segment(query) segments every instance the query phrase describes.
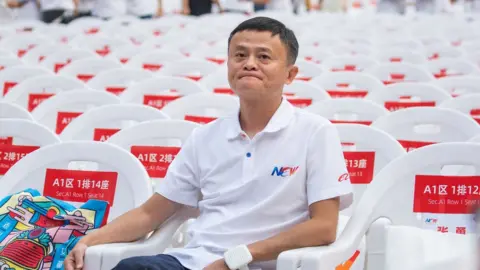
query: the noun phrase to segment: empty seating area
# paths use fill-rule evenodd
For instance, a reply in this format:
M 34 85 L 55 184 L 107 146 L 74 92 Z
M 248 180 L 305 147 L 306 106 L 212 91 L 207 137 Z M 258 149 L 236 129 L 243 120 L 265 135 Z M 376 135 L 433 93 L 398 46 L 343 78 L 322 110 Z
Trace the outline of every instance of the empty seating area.
M 276 270 L 366 270 L 465 269 L 448 267 L 466 262 L 477 227 L 472 217 L 480 201 L 480 16 L 415 14 L 408 16 L 388 14 L 357 16 L 345 14 L 311 13 L 298 16 L 282 13 L 262 12 L 256 14 L 278 19 L 294 31 L 300 44 L 297 62 L 299 73 L 294 82 L 284 87 L 284 98 L 298 108 L 327 118 L 337 127 L 354 191 L 354 205 L 341 212 L 337 241 L 329 246 L 283 252 L 279 257 Z M 80 18 L 67 25 L 45 24 L 38 21 L 18 21 L 0 25 L 0 199 L 32 187 L 53 198 L 79 204 L 91 199 L 107 200 L 111 206 L 108 221 L 145 202 L 153 193 L 153 187 L 164 178 L 169 166 L 190 134 L 198 127 L 239 111 L 239 101 L 227 80 L 228 36 L 237 25 L 250 17 L 241 14 L 225 13 L 195 17 L 172 15 L 153 20 L 140 20 L 133 17 L 119 17 L 106 21 L 94 18 Z M 85 270 L 109 270 L 125 257 L 156 254 L 171 247 L 184 245 L 188 239 L 184 229 L 196 214 L 186 211 L 176 215 L 146 239 L 133 243 L 88 248 Z M 428 249 L 438 245 L 438 255 Z M 58 179 L 74 179 L 58 183 Z

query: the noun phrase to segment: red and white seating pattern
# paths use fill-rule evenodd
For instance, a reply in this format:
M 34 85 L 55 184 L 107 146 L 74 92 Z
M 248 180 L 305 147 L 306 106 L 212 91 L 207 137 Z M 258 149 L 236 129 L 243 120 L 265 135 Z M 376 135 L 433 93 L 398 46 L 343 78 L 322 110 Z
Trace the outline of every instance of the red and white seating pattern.
M 11 181 L 0 192 L 0 197 L 29 186 L 46 192 L 42 170 L 66 170 L 115 171 L 117 187 L 106 196 L 133 198 L 115 207 L 112 218 L 138 205 L 150 196 L 152 184 L 162 178 L 182 144 L 194 128 L 238 110 L 239 102 L 228 83 L 226 68 L 228 34 L 237 23 L 248 17 L 237 14 L 223 14 L 195 18 L 173 16 L 151 21 L 141 21 L 131 18 L 114 19 L 108 22 L 91 18 L 80 19 L 60 30 L 55 26 L 29 21 L 0 26 L 0 127 L 0 177 L 5 174 L 3 181 Z M 386 247 L 385 224 L 408 225 L 441 232 L 470 233 L 471 225 L 447 210 L 411 205 L 425 198 L 416 193 L 420 187 L 446 182 L 448 177 L 454 177 L 457 184 L 473 185 L 467 177 L 480 181 L 479 174 L 445 176 L 441 167 L 448 164 L 478 166 L 480 147 L 477 140 L 467 141 L 480 135 L 480 47 L 477 34 L 479 22 L 472 23 L 463 18 L 436 16 L 397 17 L 392 15 L 353 19 L 335 14 L 309 14 L 304 17 L 270 14 L 278 16 L 295 31 L 300 43 L 298 64 L 300 72 L 297 80 L 284 88 L 284 97 L 295 106 L 326 117 L 337 125 L 344 148 L 345 159 L 355 191 L 356 207 L 343 212 L 339 232 L 349 223 L 337 244 L 305 251 L 291 251 L 280 254 L 277 266 L 279 270 L 296 270 L 300 261 L 303 269 L 332 269 L 343 262 L 344 269 L 390 270 L 395 269 L 392 255 L 385 262 Z M 183 222 L 195 215 L 181 212 L 141 245 L 90 248 L 87 253 L 87 269 L 111 269 L 120 258 L 160 252 L 171 245 L 171 237 Z M 374 222 L 381 216 L 391 219 Z M 467 214 L 462 207 L 456 214 Z M 32 167 L 41 168 L 29 175 Z M 307 28 L 315 22 L 315 31 Z M 82 160 L 72 165 L 66 161 Z M 422 216 L 421 221 L 414 218 L 415 214 Z M 216 26 L 204 28 L 204 23 Z M 468 194 L 478 199 L 480 194 Z M 31 27 L 28 32 L 18 30 Z M 159 159 L 150 159 L 154 153 Z M 367 257 L 366 269 L 362 264 Z

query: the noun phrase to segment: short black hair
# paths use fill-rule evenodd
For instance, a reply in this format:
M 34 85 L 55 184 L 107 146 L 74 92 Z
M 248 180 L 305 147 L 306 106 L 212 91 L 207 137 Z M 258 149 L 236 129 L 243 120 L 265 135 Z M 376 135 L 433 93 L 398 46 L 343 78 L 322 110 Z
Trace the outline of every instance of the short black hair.
M 287 59 L 290 64 L 294 64 L 297 58 L 299 49 L 299 45 L 296 37 L 293 31 L 285 26 L 284 24 L 277 20 L 271 18 L 265 17 L 254 17 L 243 22 L 236 27 L 230 34 L 228 41 L 228 45 L 229 47 L 232 38 L 236 33 L 244 31 L 257 31 L 261 32 L 266 31 L 271 33 L 272 37 L 278 35 L 282 43 L 286 46 L 287 50 Z

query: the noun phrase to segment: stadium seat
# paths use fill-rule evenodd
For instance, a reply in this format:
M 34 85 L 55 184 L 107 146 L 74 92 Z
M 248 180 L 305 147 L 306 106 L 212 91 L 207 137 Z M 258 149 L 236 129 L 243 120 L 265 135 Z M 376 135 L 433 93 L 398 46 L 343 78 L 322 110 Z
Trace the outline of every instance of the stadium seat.
M 463 142 L 480 133 L 480 125 L 467 115 L 450 109 L 434 107 L 413 107 L 392 112 L 384 116 L 379 118 L 372 123 L 372 126 L 380 129 L 390 134 L 397 139 L 408 152 L 431 144 L 449 142 Z
M 60 142 L 60 139 L 52 132 L 45 127 L 28 119 L 0 119 L 0 178 L 17 162 L 25 156 L 41 147 Z M 0 193 L 4 192 L 5 186 L 9 184 L 1 178 L 2 184 L 2 190 Z
M 173 61 L 175 62 L 171 62 L 160 70 L 160 74 L 164 75 L 186 77 L 193 80 L 198 81 L 203 77 L 214 72 L 218 67 L 218 65 L 209 61 L 204 59 L 200 59 L 188 58 L 188 59 Z
M 19 65 L 23 65 L 23 62 L 19 59 L 13 56 L 2 56 L 4 57 L 0 57 L 0 72 L 10 67 L 16 66 Z
M 326 60 L 331 57 L 332 57 L 336 56 L 334 54 L 328 51 L 320 50 L 315 46 L 301 46 L 299 50 L 299 59 L 303 59 L 308 61 L 312 61 L 312 62 L 317 64 L 321 64 Z
M 91 109 L 77 117 L 66 127 L 60 135 L 61 141 L 80 140 L 106 141 L 111 136 L 120 130 L 140 122 L 169 118 L 166 114 L 154 108 L 148 106 L 135 104 L 112 104 L 98 107 Z
M 434 80 L 434 76 L 429 73 L 428 69 L 424 68 L 424 67 L 406 63 L 385 63 L 366 69 L 364 72 L 372 75 L 381 80 L 386 85 L 398 82 L 428 82 Z
M 396 62 L 410 63 L 412 64 L 423 65 L 427 63 L 427 58 L 420 53 L 407 49 L 402 49 L 385 47 L 389 49 L 379 51 L 376 55 L 376 57 L 381 63 Z
M 320 76 L 323 72 L 323 70 L 321 66 L 303 59 L 300 59 L 296 61 L 295 65 L 298 67 L 299 71 L 296 77 L 295 76 L 295 80 L 305 81 L 309 81 L 314 77 Z
M 238 98 L 230 95 L 225 95 L 210 93 L 200 93 L 188 95 L 173 101 L 164 106 L 161 111 L 170 116 L 172 119 L 185 120 L 191 121 L 203 124 L 213 121 L 218 117 L 233 114 L 239 110 L 239 103 Z
M 358 203 L 344 231 L 333 245 L 311 249 L 308 253 L 303 255 L 301 259 L 302 270 L 329 270 L 347 259 L 355 250 L 361 239 L 367 232 L 371 223 L 381 217 L 389 218 L 392 224 L 417 227 L 433 230 L 437 230 L 437 226 L 430 224 L 424 225 L 426 220 L 432 215 L 424 212 L 448 212 L 447 208 L 436 205 L 427 204 L 428 199 L 436 196 L 430 193 L 422 197 L 426 186 L 444 181 L 445 177 L 439 174 L 442 167 L 447 164 L 474 165 L 478 170 L 480 157 L 480 145 L 473 143 L 445 143 L 422 148 L 395 159 L 377 174 Z M 384 254 L 379 254 L 375 260 L 376 266 L 368 269 L 374 270 L 378 269 L 389 270 L 389 264 L 385 261 Z M 472 177 L 456 176 L 455 183 L 467 183 L 471 182 Z M 278 259 L 279 264 L 289 259 L 288 252 Z M 386 247 L 384 238 L 379 240 Z M 281 268 L 281 270 L 293 269 L 297 268 Z M 468 207 L 462 207 L 462 213 Z M 367 243 L 368 250 L 371 243 Z M 409 259 L 408 255 L 402 259 Z M 443 224 L 448 221 L 442 220 Z M 416 217 L 420 214 L 421 218 Z M 471 222 L 467 225 L 472 226 Z
M 427 65 L 426 65 L 429 70 L 437 79 L 440 78 L 454 76 L 469 75 L 480 76 L 480 69 L 473 64 L 466 60 L 458 59 L 443 58 L 437 60 L 429 61 Z
M 65 50 L 60 50 L 51 54 L 47 55 L 44 60 L 41 61 L 40 65 L 56 73 L 57 73 L 63 68 L 76 60 L 92 58 L 100 58 L 95 53 L 87 50 L 81 49 L 63 49 Z
M 454 98 L 460 95 L 467 94 L 480 93 L 480 76 L 456 76 L 454 77 L 446 77 L 438 79 L 432 82 L 434 84 L 449 92 Z
M 23 57 L 22 56 L 22 61 L 29 64 L 33 65 L 37 65 L 42 62 L 45 58 L 46 57 L 52 54 L 62 50 L 68 49 L 68 46 L 67 46 L 63 44 L 55 44 L 47 43 L 45 44 L 41 44 L 27 51 Z
M 288 85 L 284 86 L 283 93 L 286 99 L 295 106 L 302 108 L 310 106 L 311 104 L 321 100 L 330 99 L 330 95 L 325 91 L 319 87 L 310 83 L 299 80 L 297 80 Z
M 333 98 L 364 98 L 369 92 L 378 91 L 382 91 L 384 87 L 382 83 L 376 78 L 367 74 L 355 72 L 327 72 L 311 80 L 311 83 L 322 88 Z
M 355 56 L 341 56 L 331 57 L 323 61 L 321 65 L 328 71 L 336 72 L 343 71 L 358 71 L 360 72 L 367 68 L 374 66 L 378 64 L 378 62 L 367 56 L 363 55 L 359 55 Z
M 33 33 L 28 34 L 12 35 L 0 41 L 0 48 L 5 49 L 13 53 L 19 57 L 24 56 L 27 52 L 29 50 L 33 48 L 38 45 L 45 44 L 52 44 L 53 42 L 46 37 L 42 35 Z
M 95 77 L 88 81 L 88 86 L 96 90 L 104 90 L 113 94 L 119 95 L 128 87 L 132 85 L 137 82 L 151 78 L 153 75 L 152 73 L 141 69 L 123 68 L 111 69 L 98 73 Z
M 10 89 L 4 97 L 4 101 L 15 103 L 30 111 L 34 110 L 36 106 L 46 99 L 62 91 L 67 91 L 77 89 L 87 89 L 87 87 L 79 80 L 57 75 L 40 75 L 25 80 Z
M 34 120 L 32 116 L 27 110 L 20 106 L 16 104 L 5 102 L 0 101 L 0 119 L 9 119 L 13 118 L 14 119 L 19 119 Z
M 46 100 L 36 107 L 32 112 L 32 116 L 37 122 L 42 124 L 57 134 L 61 134 L 64 128 L 77 117 L 83 113 L 93 108 L 100 106 L 112 104 L 118 104 L 121 102 L 119 98 L 112 94 L 102 91 L 80 89 L 82 90 L 76 90 L 61 92 L 54 96 Z
M 128 60 L 127 66 L 133 68 L 137 68 L 148 70 L 154 72 L 158 71 L 165 65 L 171 62 L 185 58 L 185 56 L 178 52 L 159 50 L 155 50 L 151 51 L 144 51 L 136 55 Z
M 471 117 L 480 124 L 480 93 L 476 94 L 468 94 L 462 95 L 458 97 L 444 101 L 443 103 L 439 104 L 439 107 L 453 109 L 461 112 L 467 115 L 473 116 Z
M 102 33 L 100 33 L 93 35 L 80 35 L 75 38 L 69 43 L 71 46 L 89 50 L 96 53 L 101 56 L 107 56 L 112 51 L 122 47 L 122 46 L 126 46 L 130 43 L 126 40 L 115 38 L 113 38 Z
M 378 118 L 388 114 L 388 111 L 383 107 L 369 100 L 352 98 L 345 98 L 341 99 L 327 99 L 316 102 L 305 109 L 308 111 L 322 116 L 334 123 L 345 123 L 347 124 L 352 123 L 356 124 L 369 125 Z
M 401 109 L 412 107 L 417 107 L 428 106 L 433 107 L 443 102 L 452 98 L 445 90 L 433 85 L 425 83 L 414 83 L 407 82 L 390 85 L 387 85 L 383 91 L 376 91 L 368 94 L 365 99 L 371 100 L 382 106 L 384 106 L 390 111 L 395 111 Z
M 33 77 L 43 75 L 54 74 L 47 69 L 40 67 L 35 67 L 23 65 L 17 65 L 19 66 L 14 66 L 4 70 L 4 71 L 0 72 L 0 86 L 2 89 L 1 96 L 6 95 L 12 87 L 25 80 Z
M 105 59 L 122 63 L 122 64 L 126 64 L 133 57 L 145 51 L 145 50 L 138 46 L 132 44 L 128 44 L 126 45 L 121 47 L 114 50 L 111 50 L 111 53 L 106 56 Z
M 84 82 L 84 83 L 88 83 L 91 79 L 101 72 L 122 67 L 120 63 L 111 60 L 96 58 L 88 58 L 74 61 L 63 68 L 57 74 L 69 77 L 76 78 Z
M 126 103 L 131 103 L 148 105 L 158 109 L 162 109 L 168 103 L 183 96 L 197 93 L 208 92 L 201 84 L 186 78 L 176 77 L 166 77 L 157 77 L 145 80 L 144 80 L 129 87 L 119 96 L 121 100 Z

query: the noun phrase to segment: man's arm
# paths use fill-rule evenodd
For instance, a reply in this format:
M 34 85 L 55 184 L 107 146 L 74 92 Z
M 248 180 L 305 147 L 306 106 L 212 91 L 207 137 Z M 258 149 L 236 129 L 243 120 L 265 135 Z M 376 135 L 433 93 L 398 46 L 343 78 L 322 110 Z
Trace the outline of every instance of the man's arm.
M 130 242 L 138 240 L 157 228 L 177 211 L 181 206 L 181 205 L 168 199 L 157 193 L 155 193 L 152 197 L 139 207 L 132 210 L 124 214 L 100 229 L 84 237 L 80 241 L 88 246 L 92 246 L 102 244 L 124 242 Z
M 293 249 L 316 246 L 328 245 L 335 241 L 338 221 L 339 203 L 339 197 L 313 203 L 309 208 L 312 216 L 309 220 L 296 225 L 290 229 L 277 235 L 267 239 L 248 245 L 248 248 L 252 255 L 254 261 L 262 261 L 275 260 L 282 252 Z
M 217 6 L 219 10 L 219 12 L 223 12 L 224 11 L 222 6 L 219 0 L 212 0 L 212 3 L 216 5 L 217 5 Z
M 189 0 L 182 0 L 182 13 L 185 15 L 189 15 L 191 11 L 190 10 L 189 4 Z

